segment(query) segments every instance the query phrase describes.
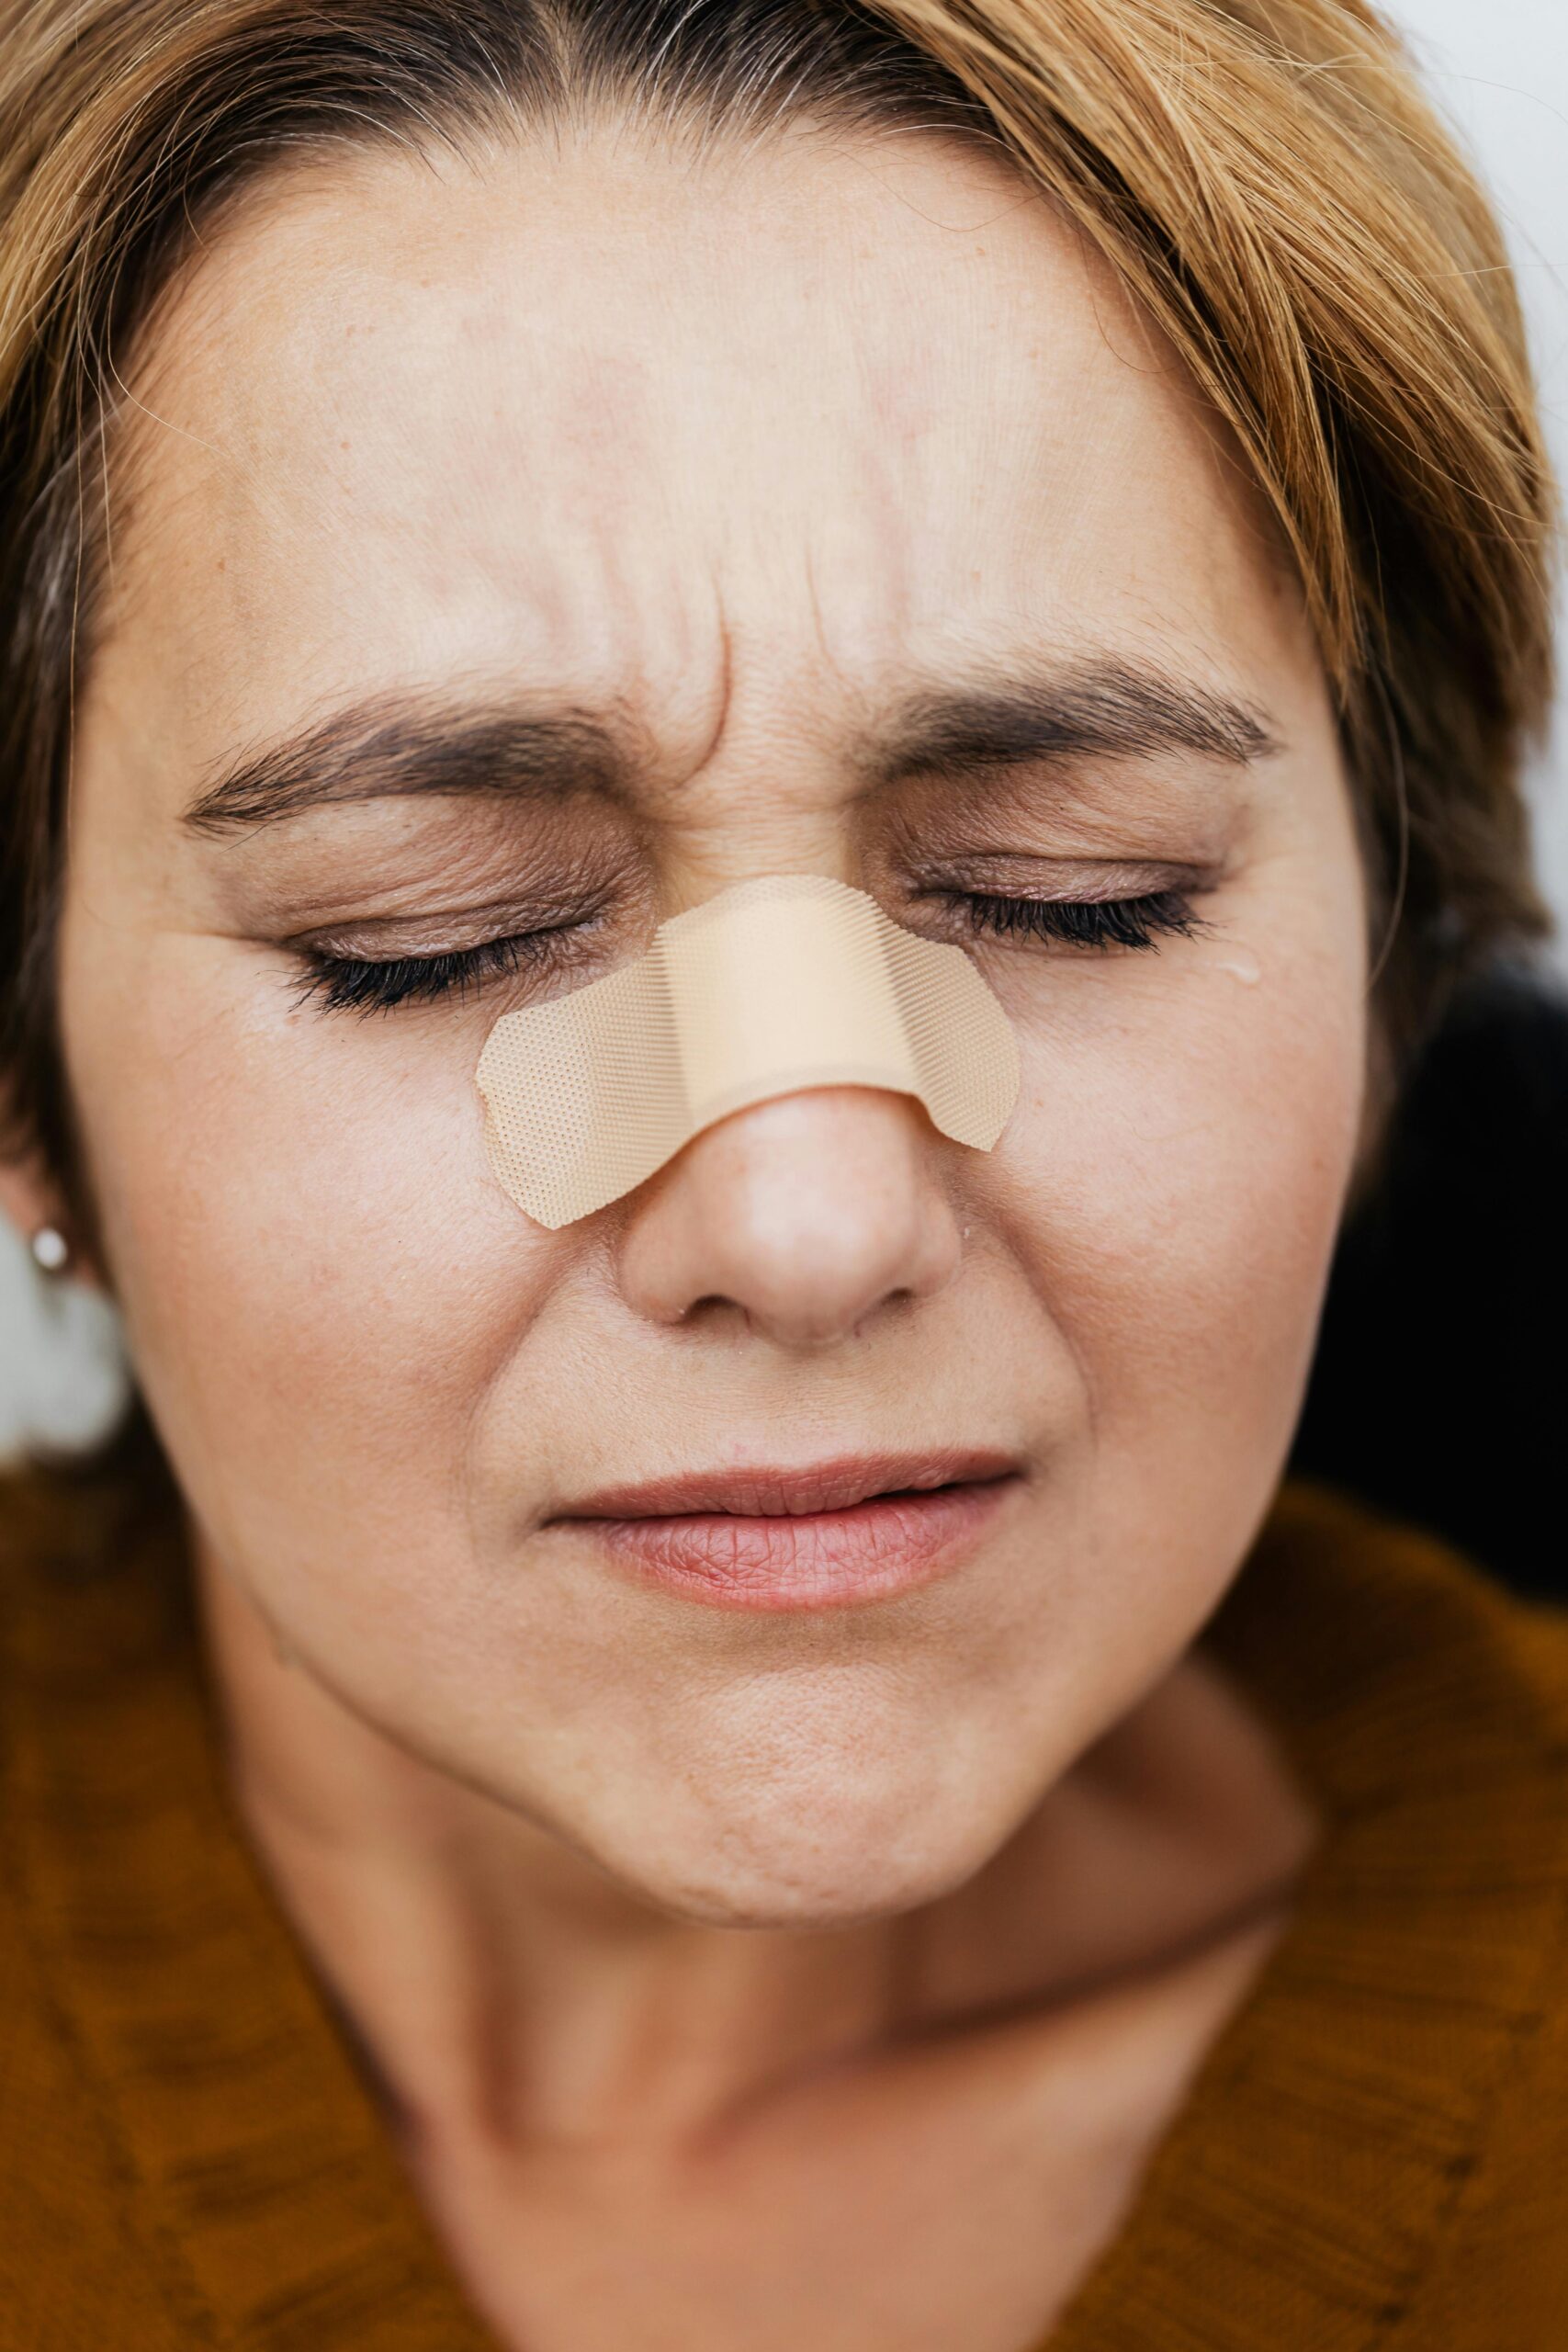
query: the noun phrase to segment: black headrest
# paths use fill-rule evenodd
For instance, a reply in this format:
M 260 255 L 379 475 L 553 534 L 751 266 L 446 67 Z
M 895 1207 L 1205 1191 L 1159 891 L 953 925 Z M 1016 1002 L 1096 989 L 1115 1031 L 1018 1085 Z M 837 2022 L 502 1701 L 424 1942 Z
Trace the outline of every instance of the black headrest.
M 1568 1600 L 1568 1522 L 1560 1475 L 1568 1457 L 1568 992 L 1540 971 L 1499 970 L 1466 989 L 1420 1061 L 1400 1105 L 1382 1176 L 1341 1238 L 1293 1464 L 1434 1531 L 1521 1589 Z

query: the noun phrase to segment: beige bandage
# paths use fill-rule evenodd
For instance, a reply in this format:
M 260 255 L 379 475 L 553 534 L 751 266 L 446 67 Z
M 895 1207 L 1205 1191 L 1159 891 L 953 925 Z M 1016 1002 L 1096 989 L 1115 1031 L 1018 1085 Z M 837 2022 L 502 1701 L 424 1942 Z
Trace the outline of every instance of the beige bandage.
M 994 1145 L 1010 1113 L 1020 1080 L 1016 1038 L 998 1000 L 960 947 L 926 941 L 893 922 L 865 893 L 822 876 L 775 876 L 743 883 L 663 923 L 641 959 L 571 993 L 498 1019 L 477 1067 L 491 1162 L 502 1187 L 537 1223 L 554 1229 L 592 1213 L 641 1183 L 702 1130 L 737 1111 L 774 1097 L 822 1086 L 866 1086 L 915 1095 L 945 1136 L 982 1150 Z

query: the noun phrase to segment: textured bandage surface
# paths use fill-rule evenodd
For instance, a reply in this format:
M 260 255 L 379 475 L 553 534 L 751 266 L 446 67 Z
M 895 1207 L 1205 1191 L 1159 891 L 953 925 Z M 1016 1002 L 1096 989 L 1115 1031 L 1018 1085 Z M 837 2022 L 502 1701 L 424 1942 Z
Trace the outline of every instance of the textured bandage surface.
M 824 1086 L 867 1086 L 916 1096 L 943 1136 L 981 1150 L 994 1146 L 1011 1111 L 1020 1081 L 1016 1038 L 998 999 L 960 947 L 924 940 L 892 922 L 868 895 L 824 876 L 775 876 L 743 883 L 663 923 L 638 961 L 563 997 L 502 1015 L 491 1031 L 477 1069 L 491 1163 L 504 1190 L 536 1223 L 556 1229 L 594 1212 L 643 1182 L 698 1133 L 731 1114 L 776 1096 Z

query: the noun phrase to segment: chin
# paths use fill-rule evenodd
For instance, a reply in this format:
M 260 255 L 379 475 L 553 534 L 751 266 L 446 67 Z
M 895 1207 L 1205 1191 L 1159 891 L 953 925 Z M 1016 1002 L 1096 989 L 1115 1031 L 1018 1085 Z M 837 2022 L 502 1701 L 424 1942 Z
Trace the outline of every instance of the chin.
M 598 1860 L 623 1886 L 667 1916 L 695 1925 L 758 1928 L 833 1929 L 909 1912 L 953 1892 L 983 1866 L 1004 1840 L 1011 1823 L 935 1818 L 915 1799 L 894 1820 L 882 1804 L 858 1817 L 840 1796 L 818 1815 L 792 1807 L 786 1816 L 769 1807 L 739 1817 L 732 1811 L 716 1812 L 673 1840 L 667 1823 L 660 1837 L 634 1838 L 621 1853 L 598 1849 Z

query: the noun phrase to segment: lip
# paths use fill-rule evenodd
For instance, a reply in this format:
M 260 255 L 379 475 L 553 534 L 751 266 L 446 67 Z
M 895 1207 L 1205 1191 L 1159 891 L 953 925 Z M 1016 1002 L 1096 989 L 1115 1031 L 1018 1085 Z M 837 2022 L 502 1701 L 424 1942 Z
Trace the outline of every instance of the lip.
M 957 1568 L 969 1555 L 1021 1481 L 1018 1461 L 990 1449 L 843 1457 L 800 1466 L 747 1465 L 602 1489 L 571 1503 L 545 1523 L 551 1528 L 581 1530 L 625 1573 L 708 1606 L 773 1612 L 857 1606 L 911 1591 Z

